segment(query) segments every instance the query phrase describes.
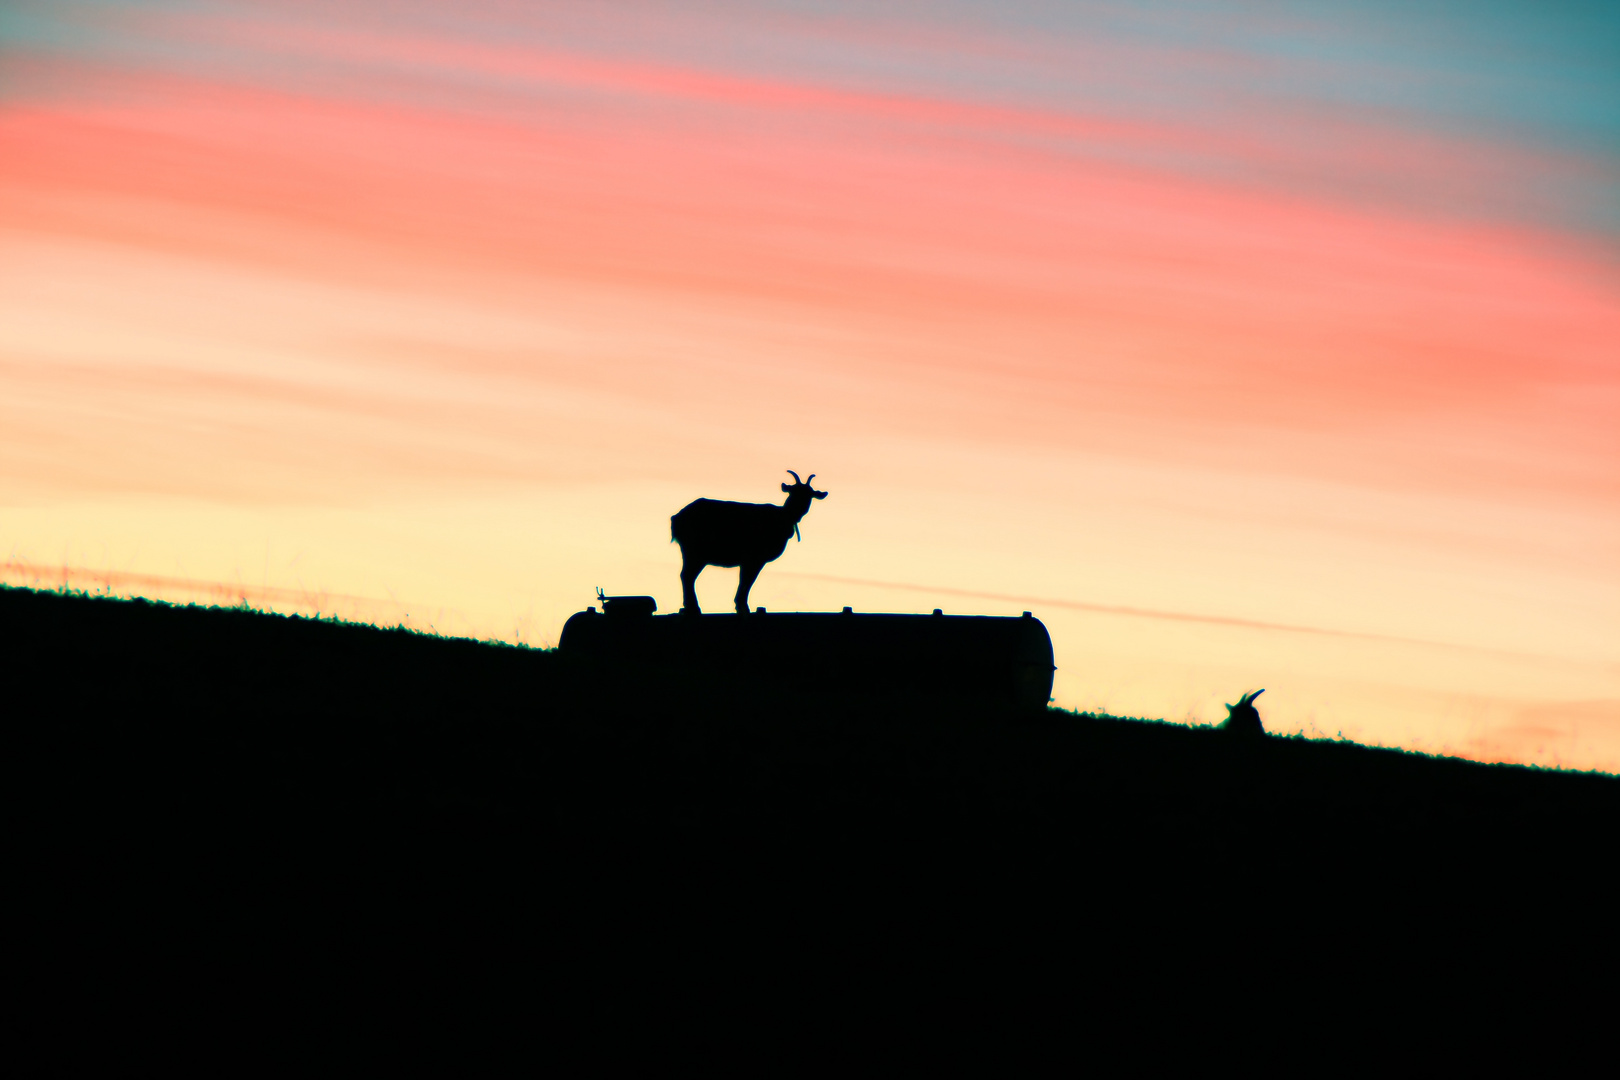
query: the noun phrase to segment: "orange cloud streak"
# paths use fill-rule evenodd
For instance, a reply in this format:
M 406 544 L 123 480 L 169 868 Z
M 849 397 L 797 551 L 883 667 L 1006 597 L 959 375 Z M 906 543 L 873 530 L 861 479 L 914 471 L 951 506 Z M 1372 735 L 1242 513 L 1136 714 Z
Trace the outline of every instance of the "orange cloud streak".
M 804 375 L 859 379 L 874 386 L 873 409 L 892 422 L 980 438 L 1071 442 L 1118 438 L 1146 423 L 1169 426 L 1155 437 L 1226 438 L 1213 454 L 1267 455 L 1276 435 L 1304 442 L 1336 430 L 1364 444 L 1353 460 L 1337 444 L 1306 452 L 1307 466 L 1397 484 L 1507 483 L 1589 499 L 1620 495 L 1615 469 L 1597 464 L 1620 450 L 1608 397 L 1616 386 L 1612 347 L 1620 334 L 1614 275 L 1605 262 L 1524 231 L 1430 222 L 1203 183 L 1026 148 L 985 149 L 900 123 L 896 145 L 887 115 L 863 138 L 763 125 L 717 130 L 694 119 L 581 126 L 555 104 L 521 124 L 394 106 L 322 100 L 166 78 L 136 80 L 139 105 L 9 108 L 0 129 L 7 158 L 1 225 L 262 266 L 308 278 L 518 299 L 533 280 L 561 280 L 737 310 L 790 311 L 886 344 L 817 356 Z M 676 76 L 612 64 L 599 77 L 638 91 L 662 90 Z M 704 94 L 735 94 L 761 109 L 777 99 L 752 82 L 697 80 Z M 852 109 L 847 93 L 829 101 L 780 89 L 797 109 Z M 1415 424 L 1448 434 L 1432 455 L 1414 453 Z M 1513 454 L 1474 444 L 1464 458 L 1455 449 L 1484 437 L 1509 440 Z M 670 380 L 652 379 L 650 393 L 680 393 Z M 554 58 L 521 61 L 554 72 Z M 897 415 L 897 398 L 920 406 Z

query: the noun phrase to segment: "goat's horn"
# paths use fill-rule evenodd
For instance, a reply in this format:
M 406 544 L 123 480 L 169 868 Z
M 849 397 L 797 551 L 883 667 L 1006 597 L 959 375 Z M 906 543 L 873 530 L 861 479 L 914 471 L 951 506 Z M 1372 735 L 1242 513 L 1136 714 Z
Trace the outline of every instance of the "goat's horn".
M 797 473 L 790 469 L 786 470 L 794 479 L 796 483 L 804 483 L 800 479 Z
M 816 474 L 810 474 L 809 478 L 805 482 L 806 486 L 812 483 Z

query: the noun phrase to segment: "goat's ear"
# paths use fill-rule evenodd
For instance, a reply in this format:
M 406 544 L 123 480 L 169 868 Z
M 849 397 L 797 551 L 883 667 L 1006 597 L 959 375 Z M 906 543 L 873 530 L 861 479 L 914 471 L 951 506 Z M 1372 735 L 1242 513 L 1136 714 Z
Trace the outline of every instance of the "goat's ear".
M 783 483 L 781 486 L 781 490 L 784 492 L 791 492 L 792 489 L 790 485 Z
M 813 491 L 813 498 L 818 499 L 824 499 L 827 497 L 828 493 L 824 491 Z

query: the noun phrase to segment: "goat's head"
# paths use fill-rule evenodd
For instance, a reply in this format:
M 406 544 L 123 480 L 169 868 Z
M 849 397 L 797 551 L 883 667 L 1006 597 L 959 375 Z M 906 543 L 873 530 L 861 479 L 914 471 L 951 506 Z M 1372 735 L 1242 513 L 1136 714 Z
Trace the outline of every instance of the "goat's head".
M 807 508 L 811 499 L 824 499 L 828 493 L 824 491 L 817 491 L 810 485 L 816 474 L 811 474 L 808 480 L 801 480 L 796 472 L 790 470 L 786 470 L 793 478 L 795 482 L 792 486 L 785 483 L 781 485 L 782 491 L 789 494 L 789 503 L 800 502 Z
M 1245 694 L 1236 705 L 1229 704 L 1225 706 L 1228 712 L 1228 717 L 1224 725 L 1226 730 L 1243 734 L 1263 734 L 1264 730 L 1258 711 L 1253 704 L 1255 699 L 1265 690 L 1261 689 Z

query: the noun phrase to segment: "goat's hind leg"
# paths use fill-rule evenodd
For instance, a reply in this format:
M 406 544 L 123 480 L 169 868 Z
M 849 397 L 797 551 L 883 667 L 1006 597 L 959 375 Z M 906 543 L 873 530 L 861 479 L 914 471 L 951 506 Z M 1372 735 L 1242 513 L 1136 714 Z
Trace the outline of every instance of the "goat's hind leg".
M 707 564 L 690 559 L 683 558 L 683 564 L 680 575 L 683 594 L 683 603 L 682 614 L 697 615 L 701 614 L 695 590 L 695 582 L 698 576 Z

